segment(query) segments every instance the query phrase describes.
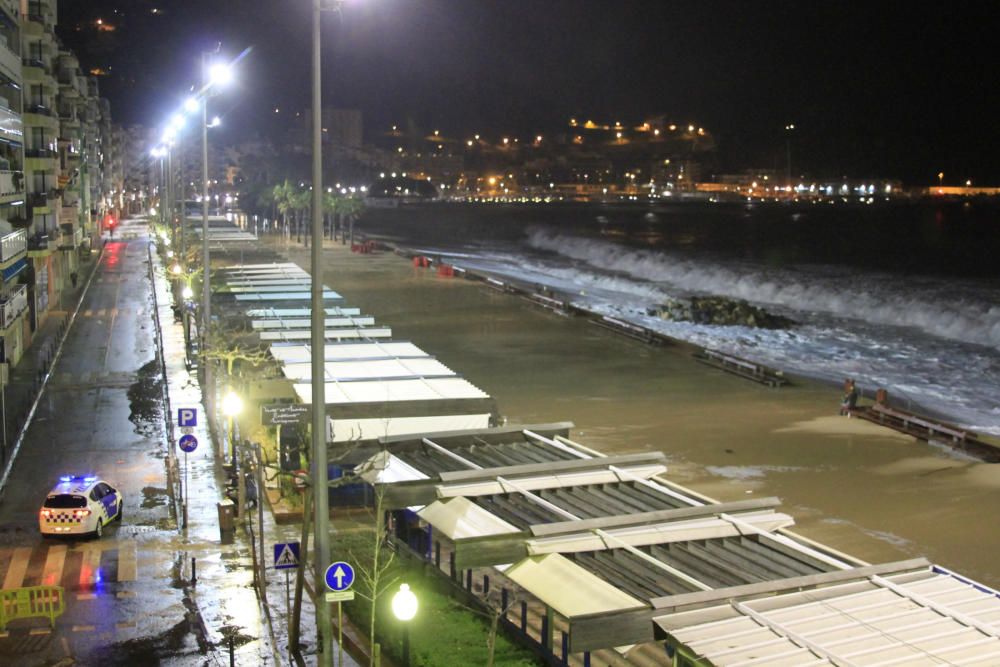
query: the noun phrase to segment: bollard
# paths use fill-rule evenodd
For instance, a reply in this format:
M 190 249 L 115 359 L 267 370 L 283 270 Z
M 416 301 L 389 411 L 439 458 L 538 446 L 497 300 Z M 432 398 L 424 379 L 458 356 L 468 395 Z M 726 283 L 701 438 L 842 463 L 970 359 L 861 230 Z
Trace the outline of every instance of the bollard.
M 191 557 L 191 564 L 192 576 L 191 581 L 192 585 L 196 584 L 197 580 L 196 571 L 196 557 Z
M 235 667 L 234 639 L 231 634 L 228 639 L 229 654 L 230 660 L 230 667 Z

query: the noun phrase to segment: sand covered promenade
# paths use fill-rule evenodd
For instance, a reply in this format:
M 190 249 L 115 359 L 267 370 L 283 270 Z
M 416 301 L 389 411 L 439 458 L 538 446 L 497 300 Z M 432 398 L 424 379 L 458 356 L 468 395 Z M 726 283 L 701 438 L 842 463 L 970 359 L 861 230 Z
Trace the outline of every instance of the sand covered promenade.
M 571 318 L 561 317 L 462 278 L 443 278 L 392 254 L 353 254 L 347 247 L 326 241 L 324 281 L 367 314 L 392 327 L 395 340 L 411 340 L 495 398 L 508 422 L 538 423 L 565 420 L 575 422 L 574 439 L 608 454 L 660 450 L 669 457 L 669 478 L 722 501 L 775 495 L 798 522 L 795 531 L 873 563 L 921 555 L 996 588 L 1000 583 L 1000 533 L 989 529 L 992 511 L 1000 508 L 1000 466 L 978 462 L 861 420 L 839 417 L 840 389 L 803 379 L 781 389 L 767 388 L 696 363 L 685 346 L 652 347 Z M 261 239 L 308 271 L 309 251 L 293 241 L 288 243 L 275 236 Z

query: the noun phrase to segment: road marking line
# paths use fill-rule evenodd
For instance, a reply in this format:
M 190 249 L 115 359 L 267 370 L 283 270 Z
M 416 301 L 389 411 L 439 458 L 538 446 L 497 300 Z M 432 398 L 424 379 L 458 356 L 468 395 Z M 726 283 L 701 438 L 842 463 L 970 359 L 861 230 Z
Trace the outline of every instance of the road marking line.
M 10 634 L 9 631 L 0 631 L 0 638 L 8 638 Z
M 62 571 L 64 566 L 67 549 L 67 545 L 57 545 L 49 548 L 42 576 L 41 585 L 48 586 L 58 585 L 61 578 Z
M 79 601 L 89 600 L 96 599 L 96 594 L 92 593 L 81 593 L 76 595 L 76 599 Z
M 6 574 L 3 584 L 3 589 L 12 589 L 21 587 L 32 552 L 32 547 L 19 547 L 15 549 L 10 566 Z
M 127 629 L 135 629 L 137 626 L 136 622 L 120 622 L 116 624 L 116 628 L 120 630 Z
M 137 577 L 137 551 L 136 542 L 130 540 L 120 549 L 119 553 L 118 576 L 117 581 L 121 582 L 128 581 L 135 581 Z
M 81 567 L 79 579 L 79 585 L 82 587 L 95 584 L 100 570 L 101 549 L 89 549 L 84 552 Z
M 81 314 L 86 317 L 90 317 L 94 314 L 93 313 L 92 309 L 87 309 Z
M 51 628 L 32 628 L 28 634 L 32 636 L 39 635 L 46 635 L 51 634 Z
M 118 315 L 118 308 L 116 307 L 111 309 L 111 317 L 115 319 Z
M 90 632 L 95 629 L 95 625 L 72 625 L 72 632 Z
M 137 594 L 133 591 L 119 591 L 116 595 L 117 598 L 121 599 L 128 598 L 133 598 Z

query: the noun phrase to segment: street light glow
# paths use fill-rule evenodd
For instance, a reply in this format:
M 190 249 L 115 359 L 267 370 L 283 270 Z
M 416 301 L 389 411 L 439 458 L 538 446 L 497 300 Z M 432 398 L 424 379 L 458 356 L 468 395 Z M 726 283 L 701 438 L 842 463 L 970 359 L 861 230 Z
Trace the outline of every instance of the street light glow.
M 186 285 L 182 290 L 181 294 L 183 299 L 188 300 L 193 297 L 193 291 L 191 287 Z
M 223 398 L 222 405 L 223 413 L 228 417 L 233 417 L 239 414 L 242 410 L 243 405 L 242 401 L 238 395 L 231 391 Z
M 200 107 L 198 100 L 194 97 L 190 97 L 185 100 L 184 107 L 185 111 L 192 113 L 196 112 Z
M 405 583 L 400 585 L 400 589 L 393 597 L 391 603 L 392 609 L 395 617 L 401 621 L 408 621 L 413 619 L 416 614 L 418 607 L 418 602 L 416 596 Z
M 233 75 L 232 69 L 228 64 L 222 63 L 215 63 L 210 67 L 209 74 L 209 80 L 212 85 L 226 85 L 232 81 Z
M 214 116 L 208 126 L 213 128 L 218 126 L 221 125 L 221 118 L 218 116 Z

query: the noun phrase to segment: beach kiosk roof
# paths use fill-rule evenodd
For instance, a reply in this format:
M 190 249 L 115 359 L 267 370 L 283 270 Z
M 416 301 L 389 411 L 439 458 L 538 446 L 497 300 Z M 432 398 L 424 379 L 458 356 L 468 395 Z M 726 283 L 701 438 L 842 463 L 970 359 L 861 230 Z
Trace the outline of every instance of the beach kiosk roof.
M 461 377 L 408 378 L 325 382 L 328 426 L 328 442 L 371 440 L 389 435 L 407 434 L 446 430 L 485 429 L 495 413 L 495 403 L 490 396 Z M 295 383 L 293 388 L 301 403 L 312 404 L 311 383 Z
M 324 348 L 324 357 L 326 361 L 346 361 L 368 359 L 403 359 L 430 358 L 428 354 L 409 341 L 351 341 L 349 342 L 327 342 Z M 311 344 L 271 344 L 270 354 L 281 364 L 311 363 Z
M 412 359 L 386 359 L 378 360 L 368 359 L 325 362 L 325 382 L 360 380 L 394 379 L 399 378 L 432 378 L 455 377 L 456 373 L 434 358 L 425 357 Z M 300 382 L 311 382 L 311 363 L 282 364 L 282 372 L 287 379 Z
M 769 497 L 720 503 L 664 479 L 665 459 L 659 451 L 606 457 L 567 438 L 559 424 L 536 427 L 510 427 L 458 434 L 430 434 L 417 438 L 384 438 L 381 465 L 368 466 L 386 488 L 382 501 L 386 507 L 414 509 L 436 537 L 435 551 L 445 554 L 456 569 L 494 566 L 568 621 L 570 650 L 575 652 L 648 642 L 654 638 L 655 599 L 778 580 L 827 574 L 866 564 L 787 532 L 794 519 L 778 510 L 779 500 Z M 577 582 L 586 595 L 567 594 L 565 581 Z
M 912 665 L 917 664 L 1000 665 L 1000 593 L 921 559 L 905 561 L 676 596 L 653 601 L 660 612 L 653 620 L 657 639 L 664 640 L 693 664 L 722 666 L 751 665 L 801 666 L 808 665 Z

